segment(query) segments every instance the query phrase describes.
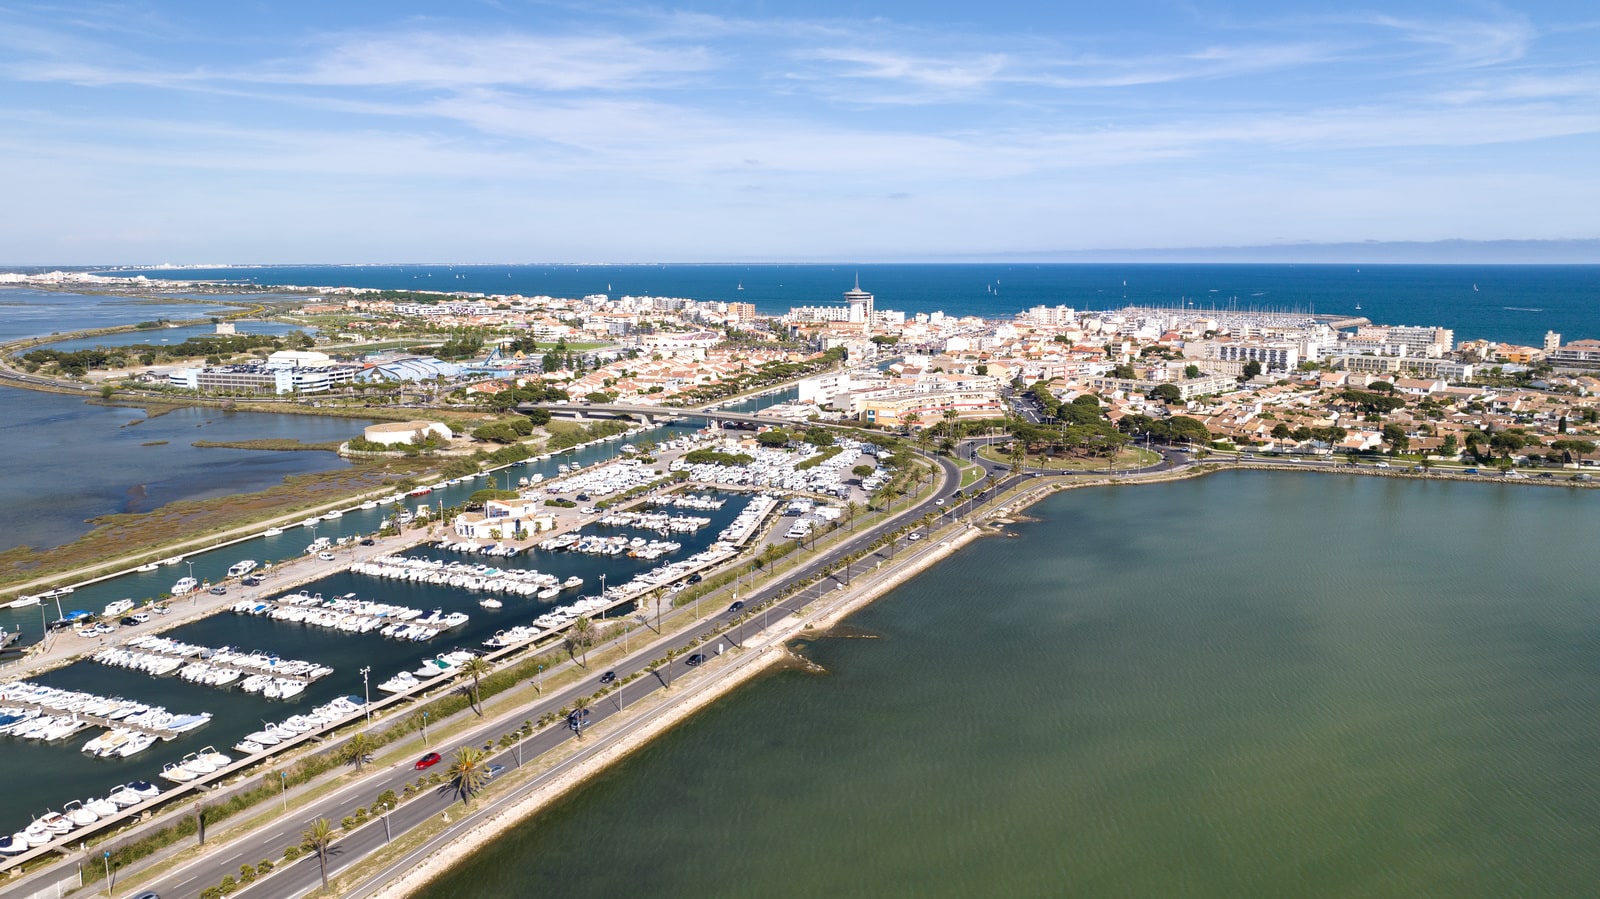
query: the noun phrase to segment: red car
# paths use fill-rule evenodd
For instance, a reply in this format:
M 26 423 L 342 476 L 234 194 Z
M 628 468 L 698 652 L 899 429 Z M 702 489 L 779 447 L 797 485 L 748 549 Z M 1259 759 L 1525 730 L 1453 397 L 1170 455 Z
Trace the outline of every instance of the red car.
M 421 770 L 433 766 L 441 761 L 441 756 L 436 752 L 429 752 L 414 763 L 414 770 Z

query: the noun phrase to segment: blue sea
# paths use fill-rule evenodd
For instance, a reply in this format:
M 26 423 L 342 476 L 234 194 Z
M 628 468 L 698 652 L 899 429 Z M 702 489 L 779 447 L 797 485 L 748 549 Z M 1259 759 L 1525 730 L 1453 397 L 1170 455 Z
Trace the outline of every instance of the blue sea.
M 792 305 L 836 302 L 855 282 L 876 295 L 879 308 L 1001 318 L 1035 305 L 1065 305 L 1081 309 L 1115 308 L 1130 303 L 1217 308 L 1296 310 L 1364 316 L 1378 323 L 1454 327 L 1458 340 L 1486 338 L 1537 346 L 1551 329 L 1567 340 L 1600 336 L 1600 266 L 1550 265 L 1141 264 L 1137 263 L 1075 264 L 975 263 L 971 264 L 760 265 L 754 264 L 564 265 L 341 265 L 238 267 L 162 272 L 166 277 L 286 284 L 578 297 L 591 294 L 673 296 L 699 300 L 751 302 L 764 314 L 780 314 Z

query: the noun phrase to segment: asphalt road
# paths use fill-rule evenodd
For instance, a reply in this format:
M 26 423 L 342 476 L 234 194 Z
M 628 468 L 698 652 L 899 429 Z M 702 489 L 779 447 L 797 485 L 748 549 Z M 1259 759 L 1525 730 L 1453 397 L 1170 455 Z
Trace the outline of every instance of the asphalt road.
M 245 836 L 223 850 L 204 855 L 144 886 L 168 899 L 191 899 L 229 874 L 237 877 L 240 865 L 281 858 L 284 848 L 300 842 L 301 835 L 318 816 L 336 823 L 359 807 L 370 806 L 385 789 L 401 793 L 405 785 L 424 775 L 407 762 L 321 798 L 271 826 Z M 884 532 L 903 525 L 931 509 L 955 510 L 949 500 L 960 484 L 959 466 L 949 459 L 935 458 L 946 474 L 940 490 L 899 512 L 890 520 L 858 531 L 814 558 L 786 578 L 742 597 L 747 611 L 757 613 L 785 584 L 837 565 L 845 555 L 864 550 Z M 681 651 L 677 660 L 654 677 L 640 677 L 590 707 L 589 729 L 664 686 L 689 672 L 686 647 L 692 633 L 672 634 L 639 647 L 612 667 L 619 679 L 644 670 L 652 660 L 662 658 L 670 645 Z M 522 723 L 569 706 L 580 696 L 589 696 L 599 688 L 597 670 L 575 685 L 551 693 L 532 704 L 497 716 L 444 743 L 436 736 L 426 748 L 445 756 L 436 771 L 446 769 L 455 747 L 491 743 Z M 285 897 L 302 895 L 320 882 L 319 864 L 312 854 L 280 868 L 272 877 L 247 889 L 250 896 Z M 421 796 L 405 802 L 388 816 L 388 832 L 396 836 L 428 819 L 463 807 L 446 788 L 431 788 Z M 338 839 L 328 855 L 330 877 L 368 855 L 387 840 L 382 818 Z M 529 760 L 577 738 L 569 728 L 554 724 L 524 739 L 519 747 L 493 753 L 490 762 L 512 768 Z M 713 629 L 719 636 L 695 651 L 712 654 L 718 641 L 737 645 L 749 624 L 734 623 L 739 614 L 725 609 L 708 618 L 708 626 L 691 628 L 693 635 Z M 764 613 L 779 619 L 838 587 L 837 578 L 825 578 L 805 590 L 773 603 Z M 617 732 L 586 737 L 582 756 L 600 750 Z M 517 789 L 515 796 L 538 785 L 554 774 L 547 774 Z M 944 507 L 935 505 L 937 499 L 947 500 Z M 903 542 L 896 555 L 907 551 Z M 876 552 L 887 560 L 886 550 Z

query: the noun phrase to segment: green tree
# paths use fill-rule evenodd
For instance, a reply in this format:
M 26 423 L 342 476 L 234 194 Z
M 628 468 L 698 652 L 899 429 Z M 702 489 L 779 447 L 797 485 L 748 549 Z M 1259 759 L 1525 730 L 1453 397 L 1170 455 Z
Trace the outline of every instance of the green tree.
M 470 691 L 470 703 L 474 711 L 481 717 L 482 711 L 479 703 L 480 685 L 481 679 L 493 671 L 493 663 L 481 656 L 472 656 L 459 666 L 459 672 L 471 678 Z
M 303 833 L 304 844 L 318 855 L 321 877 L 322 889 L 325 893 L 329 889 L 327 862 L 327 856 L 333 841 L 334 827 L 328 819 L 320 817 L 311 822 L 310 828 Z
M 341 749 L 339 755 L 342 761 L 355 767 L 358 772 L 372 757 L 376 749 L 376 744 L 372 737 L 364 732 L 353 735 Z
M 1196 379 L 1202 376 L 1201 368 L 1194 364 L 1188 364 L 1184 370 L 1184 377 L 1187 379 Z
M 1182 390 L 1174 384 L 1168 383 L 1163 383 L 1158 385 L 1150 391 L 1150 396 L 1167 404 L 1174 404 L 1182 401 Z
M 462 746 L 456 750 L 452 763 L 447 773 L 453 791 L 460 797 L 464 804 L 470 804 L 471 798 L 486 785 L 490 777 L 488 766 L 489 752 L 474 746 Z
M 1394 454 L 1405 453 L 1409 446 L 1409 438 L 1402 426 L 1393 423 L 1384 425 L 1381 432 L 1383 441 L 1390 445 Z
M 588 616 L 580 616 L 569 626 L 566 637 L 569 655 L 576 659 L 575 650 L 582 650 L 582 665 L 587 668 L 587 650 L 594 641 L 594 631 L 592 623 Z
M 1245 362 L 1241 374 L 1240 381 L 1247 381 L 1259 375 L 1262 370 L 1262 365 L 1258 360 L 1252 359 Z

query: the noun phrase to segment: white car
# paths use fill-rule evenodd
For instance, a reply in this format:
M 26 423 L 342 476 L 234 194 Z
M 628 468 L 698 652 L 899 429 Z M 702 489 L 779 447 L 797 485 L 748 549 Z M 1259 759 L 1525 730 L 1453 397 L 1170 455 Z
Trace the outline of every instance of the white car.
M 1386 462 L 1380 461 L 1374 464 L 1376 468 L 1386 469 L 1391 466 Z
M 945 505 L 946 501 L 944 498 L 936 499 L 936 505 L 941 506 Z
M 323 561 L 328 562 L 334 561 L 335 559 L 334 554 L 324 551 L 318 554 L 318 558 Z
M 910 541 L 917 541 L 922 539 L 922 533 L 913 533 L 909 534 L 907 539 Z

